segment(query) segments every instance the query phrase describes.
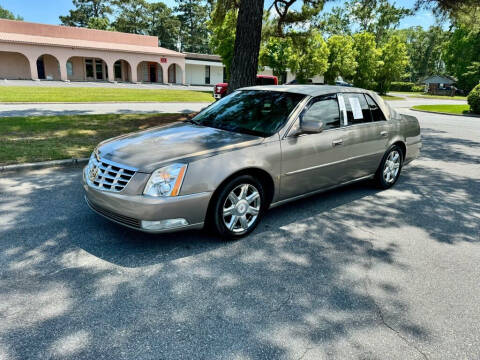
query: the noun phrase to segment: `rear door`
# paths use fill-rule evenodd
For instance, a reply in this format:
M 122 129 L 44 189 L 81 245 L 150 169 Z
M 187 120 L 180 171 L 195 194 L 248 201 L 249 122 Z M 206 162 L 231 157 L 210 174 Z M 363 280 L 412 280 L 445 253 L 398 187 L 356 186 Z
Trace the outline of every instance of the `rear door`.
M 346 120 L 344 123 L 348 129 L 349 134 L 348 141 L 345 145 L 347 153 L 349 171 L 351 179 L 355 179 L 370 175 L 375 173 L 385 152 L 389 134 L 389 124 L 378 106 L 371 97 L 362 93 L 345 93 L 339 95 L 345 105 Z

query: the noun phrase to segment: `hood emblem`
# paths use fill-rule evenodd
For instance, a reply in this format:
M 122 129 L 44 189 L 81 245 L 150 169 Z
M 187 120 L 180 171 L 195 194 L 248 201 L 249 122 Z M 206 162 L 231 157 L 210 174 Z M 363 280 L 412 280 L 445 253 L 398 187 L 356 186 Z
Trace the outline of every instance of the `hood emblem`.
M 98 167 L 94 167 L 90 169 L 89 175 L 89 179 L 92 183 L 93 182 L 96 180 L 99 170 L 99 168 Z

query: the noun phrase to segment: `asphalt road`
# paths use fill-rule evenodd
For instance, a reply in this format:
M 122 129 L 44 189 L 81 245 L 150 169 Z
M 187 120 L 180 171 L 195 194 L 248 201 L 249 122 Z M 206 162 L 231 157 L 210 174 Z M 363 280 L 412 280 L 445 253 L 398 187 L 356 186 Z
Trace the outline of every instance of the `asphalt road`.
M 39 170 L 22 173 L 0 173 L 0 359 L 367 359 L 479 359 L 480 352 L 480 119 L 411 113 L 419 117 L 423 131 L 424 147 L 421 158 L 405 168 L 397 185 L 388 191 L 378 191 L 366 182 L 326 193 L 272 210 L 253 234 L 242 241 L 226 243 L 200 231 L 160 236 L 147 235 L 124 229 L 93 214 L 83 202 L 80 168 Z

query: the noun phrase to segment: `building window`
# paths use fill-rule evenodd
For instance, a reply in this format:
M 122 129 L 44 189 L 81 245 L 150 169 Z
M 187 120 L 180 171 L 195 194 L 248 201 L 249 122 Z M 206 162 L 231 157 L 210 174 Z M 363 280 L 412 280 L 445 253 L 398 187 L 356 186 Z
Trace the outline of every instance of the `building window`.
M 88 80 L 88 78 L 94 78 L 94 74 L 93 59 L 85 59 L 86 76 Z
M 205 66 L 205 84 L 210 84 L 210 66 Z
M 96 65 L 96 79 L 99 80 L 103 80 L 104 78 L 103 68 L 103 64 L 101 60 L 97 60 L 95 61 Z
M 67 75 L 69 76 L 73 76 L 73 65 L 71 61 L 67 61 L 66 68 L 67 66 Z

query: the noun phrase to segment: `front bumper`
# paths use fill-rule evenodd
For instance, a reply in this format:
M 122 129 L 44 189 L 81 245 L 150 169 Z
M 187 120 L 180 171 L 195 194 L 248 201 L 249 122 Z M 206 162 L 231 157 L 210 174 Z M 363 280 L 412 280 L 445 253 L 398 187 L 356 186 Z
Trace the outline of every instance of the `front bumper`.
M 125 226 L 138 230 L 151 233 L 163 233 L 189 229 L 198 229 L 203 228 L 208 207 L 212 192 L 207 192 L 174 197 L 157 198 L 140 195 L 128 195 L 120 193 L 101 191 L 88 186 L 84 177 L 83 184 L 85 191 L 85 198 L 87 203 L 91 209 L 110 220 Z M 147 221 L 155 221 L 170 220 L 172 219 L 185 219 L 188 225 L 157 230 L 144 229 L 142 226 L 142 220 Z

